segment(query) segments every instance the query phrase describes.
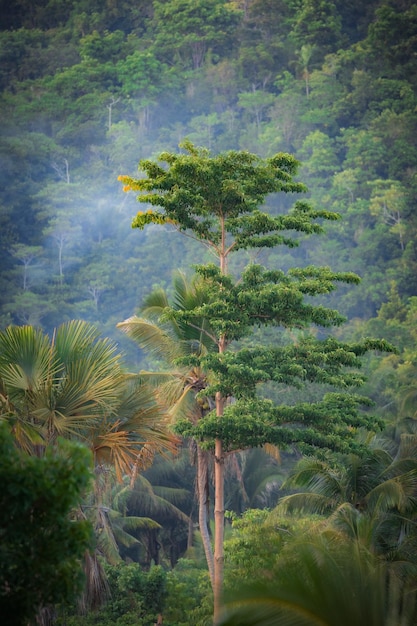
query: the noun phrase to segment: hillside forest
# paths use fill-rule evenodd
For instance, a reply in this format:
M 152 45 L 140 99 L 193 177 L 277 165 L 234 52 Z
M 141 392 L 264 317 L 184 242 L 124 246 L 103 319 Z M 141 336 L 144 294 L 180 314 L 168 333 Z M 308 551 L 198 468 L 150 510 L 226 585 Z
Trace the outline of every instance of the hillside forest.
M 0 259 L 0 434 L 2 483 L 10 483 L 13 465 L 21 499 L 11 487 L 0 510 L 13 501 L 13 519 L 27 520 L 22 527 L 0 512 L 0 534 L 6 538 L 0 552 L 0 609 L 15 612 L 15 624 L 171 626 L 204 626 L 215 624 L 379 625 L 417 623 L 417 214 L 417 7 L 413 0 L 19 0 L 0 0 Z M 53 588 L 22 577 L 28 563 L 54 562 L 43 543 L 27 560 L 31 536 L 49 536 L 55 507 L 29 493 L 54 492 L 57 513 L 73 523 L 71 541 L 56 539 L 62 551 L 62 585 Z M 74 457 L 90 468 L 89 478 L 75 467 Z M 54 475 L 65 476 L 59 490 Z

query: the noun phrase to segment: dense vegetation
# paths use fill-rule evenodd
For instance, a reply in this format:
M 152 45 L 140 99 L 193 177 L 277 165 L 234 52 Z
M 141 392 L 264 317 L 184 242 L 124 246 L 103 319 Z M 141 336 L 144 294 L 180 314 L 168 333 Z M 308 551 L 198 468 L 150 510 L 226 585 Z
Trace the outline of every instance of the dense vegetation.
M 137 210 L 134 198 L 123 193 L 119 175 L 135 176 L 138 160 L 152 160 L 163 151 L 175 153 L 184 137 L 216 154 L 229 150 L 248 151 L 268 159 L 282 150 L 302 162 L 297 178 L 308 186 L 307 199 L 313 211 L 337 212 L 342 219 L 326 223 L 324 237 L 301 237 L 299 248 L 267 247 L 256 256 L 256 263 L 286 272 L 293 267 L 330 266 L 334 272 L 359 274 L 361 283 L 320 294 L 320 303 L 347 316 L 348 322 L 333 332 L 334 341 L 359 343 L 364 336 L 386 339 L 397 346 L 398 353 L 364 359 L 369 378 L 364 391 L 377 403 L 374 412 L 386 421 L 384 436 L 371 440 L 369 457 L 326 457 L 296 469 L 293 479 L 282 486 L 284 476 L 299 456 L 294 448 L 282 453 L 283 466 L 259 449 L 235 454 L 226 473 L 225 508 L 239 514 L 249 507 L 274 507 L 279 496 L 303 489 L 303 498 L 281 502 L 279 511 L 301 511 L 303 516 L 320 515 L 316 529 L 328 554 L 347 535 L 365 546 L 353 567 L 366 570 L 375 556 L 405 580 L 404 590 L 415 586 L 415 462 L 417 262 L 415 203 L 417 199 L 417 8 L 412 0 L 182 0 L 73 0 L 14 1 L 0 0 L 0 106 L 2 113 L 0 192 L 0 328 L 26 324 L 25 330 L 6 330 L 1 336 L 0 404 L 21 447 L 39 453 L 40 441 L 54 447 L 58 433 L 84 441 L 94 453 L 96 478 L 94 492 L 85 504 L 99 540 L 86 572 L 103 572 L 100 557 L 110 562 L 103 597 L 112 586 L 114 600 L 101 620 L 130 619 L 125 590 L 145 625 L 163 611 L 166 624 L 202 624 L 210 613 L 209 583 L 188 523 L 197 520 L 192 471 L 184 448 L 174 461 L 160 458 L 150 467 L 153 453 L 176 443 L 155 417 L 157 408 L 151 392 L 125 374 L 122 359 L 132 371 L 160 368 L 162 360 L 131 343 L 115 326 L 135 313 L 156 289 L 175 296 L 170 277 L 178 267 L 190 277 L 192 264 L 208 261 L 193 240 L 177 237 L 169 225 L 132 232 L 131 221 Z M 293 556 L 287 534 L 296 536 L 304 522 L 250 515 L 235 524 L 234 537 L 226 548 L 226 586 L 235 588 L 238 578 L 291 566 Z M 317 402 L 321 397 L 313 379 L 301 390 L 273 389 L 265 378 L 261 393 L 279 403 Z M 168 570 L 188 549 L 193 576 L 186 579 L 190 561 L 181 560 L 173 572 L 150 571 L 148 580 L 135 568 L 118 575 L 120 556 L 139 562 L 144 569 L 160 564 Z M 276 220 L 286 215 L 293 200 L 274 193 L 266 198 L 267 211 Z M 268 538 L 267 550 L 249 550 L 245 535 Z M 254 341 L 286 343 L 271 330 L 254 332 Z M 149 606 L 143 589 L 158 586 L 158 606 Z M 231 268 L 238 273 L 254 257 L 247 251 Z M 130 484 L 124 473 L 139 452 L 140 459 Z M 101 342 L 90 323 L 117 343 Z M 353 494 L 350 467 L 362 482 Z M 122 482 L 107 480 L 110 466 Z M 22 383 L 19 366 L 31 372 Z M 320 329 L 316 337 L 323 341 L 329 333 Z M 32 349 L 18 356 L 25 341 Z M 173 598 L 181 599 L 182 608 L 173 606 Z M 84 605 L 95 606 L 95 594 Z M 70 378 L 76 372 L 77 392 Z M 142 413 L 133 410 L 140 400 Z
M 115 324 L 132 313 L 155 283 L 169 285 L 172 268 L 187 269 L 194 260 L 193 248 L 164 232 L 131 233 L 130 218 L 136 212 L 116 181 L 119 174 L 134 174 L 138 160 L 176 147 L 184 137 L 213 150 L 247 149 L 265 157 L 286 150 L 302 161 L 301 179 L 310 187 L 312 199 L 319 207 L 339 211 L 344 220 L 328 228 L 329 236 L 319 244 L 310 243 L 298 254 L 301 263 L 332 264 L 334 270 L 348 269 L 362 276 L 361 286 L 338 296 L 337 307 L 350 317 L 365 320 L 376 316 L 382 304 L 397 292 L 405 309 L 416 292 L 415 221 L 413 211 L 416 193 L 415 68 L 414 42 L 416 21 L 414 2 L 341 2 L 328 0 L 227 2 L 219 0 L 118 3 L 88 0 L 77 2 L 19 2 L 2 10 L 1 55 L 1 106 L 4 123 L 1 141 L 2 167 L 1 220 L 1 323 L 40 323 L 48 330 L 72 317 L 97 322 L 111 335 Z M 273 265 L 285 268 L 289 262 L 287 254 L 273 251 Z

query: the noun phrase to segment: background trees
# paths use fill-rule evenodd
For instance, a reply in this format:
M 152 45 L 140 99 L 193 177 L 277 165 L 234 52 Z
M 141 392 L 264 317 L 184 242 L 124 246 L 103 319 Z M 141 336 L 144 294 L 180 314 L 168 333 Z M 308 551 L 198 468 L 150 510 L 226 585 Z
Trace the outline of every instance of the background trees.
M 49 333 L 64 320 L 79 317 L 98 324 L 112 335 L 115 323 L 130 316 L 135 306 L 163 277 L 166 264 L 185 269 L 193 259 L 192 246 L 172 248 L 163 231 L 149 233 L 142 241 L 141 266 L 129 233 L 130 202 L 120 199 L 115 181 L 119 173 L 133 171 L 139 158 L 147 158 L 164 146 L 171 150 L 187 135 L 215 151 L 244 148 L 267 157 L 284 148 L 306 163 L 302 175 L 317 205 L 341 212 L 344 221 L 330 227 L 331 236 L 318 246 L 311 242 L 298 257 L 300 264 L 319 263 L 333 255 L 339 270 L 353 269 L 365 279 L 355 292 L 338 292 L 338 306 L 343 313 L 363 319 L 374 316 L 387 297 L 391 277 L 399 277 L 400 296 L 406 299 L 415 293 L 414 211 L 415 115 L 416 98 L 411 59 L 415 22 L 412 3 L 404 2 L 400 13 L 393 4 L 374 0 L 364 8 L 354 1 L 345 6 L 336 1 L 292 3 L 251 0 L 233 5 L 222 0 L 203 3 L 119 3 L 117 7 L 95 2 L 77 3 L 71 8 L 41 2 L 30 8 L 23 2 L 6 11 L 0 32 L 0 50 L 2 71 L 0 107 L 5 121 L 0 144 L 2 160 L 1 211 L 2 288 L 1 323 L 28 321 L 29 307 L 35 311 L 29 321 L 42 324 Z M 13 245 L 40 246 L 43 252 L 36 282 L 23 294 L 18 270 L 22 261 L 11 253 Z M 407 191 L 401 201 L 400 223 L 391 211 L 385 219 L 375 205 L 376 186 Z M 55 235 L 67 183 L 74 202 L 65 205 L 66 230 L 60 229 L 64 264 L 60 270 Z M 338 179 L 345 171 L 357 173 L 355 186 L 343 196 Z M 100 229 L 118 215 L 118 227 Z M 158 266 L 149 250 L 159 247 Z M 319 166 L 319 155 L 326 157 L 326 171 Z M 118 267 L 133 268 L 123 279 Z M 103 275 L 97 276 L 97 263 L 102 265 Z M 93 295 L 82 284 L 90 282 Z M 141 271 L 140 280 L 134 280 L 135 271 Z M 111 286 L 105 276 L 115 276 Z

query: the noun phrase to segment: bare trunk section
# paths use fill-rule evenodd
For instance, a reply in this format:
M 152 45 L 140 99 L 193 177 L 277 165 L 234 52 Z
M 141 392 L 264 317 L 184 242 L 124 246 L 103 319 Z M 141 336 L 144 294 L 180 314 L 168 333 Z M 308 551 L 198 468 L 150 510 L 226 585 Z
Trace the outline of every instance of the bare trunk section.
M 207 457 L 208 453 L 203 450 L 197 445 L 197 479 L 199 510 L 199 526 L 212 586 L 214 589 L 214 559 L 208 525 L 209 515 L 209 498 L 208 461 Z
M 214 474 L 215 494 L 214 512 L 215 526 L 214 551 L 214 583 L 213 587 L 214 605 L 214 610 L 213 617 L 214 625 L 218 623 L 221 611 L 221 599 L 223 586 L 224 570 L 224 482 L 225 478 L 224 471 L 224 457 L 222 440 L 216 438 L 215 445 L 215 470 Z M 226 274 L 227 268 L 226 236 L 224 215 L 220 217 L 221 231 L 221 238 L 219 260 L 221 274 Z M 220 392 L 217 392 L 215 397 L 216 405 L 216 413 L 217 417 L 221 417 L 224 411 L 225 399 Z M 225 336 L 221 336 L 219 341 L 218 350 L 220 354 L 225 352 L 227 344 L 227 340 Z
M 221 610 L 221 599 L 223 584 L 224 562 L 224 461 L 222 441 L 218 438 L 215 443 L 215 512 L 214 510 L 215 526 L 214 559 L 214 583 L 213 587 L 214 601 L 214 625 L 218 622 Z

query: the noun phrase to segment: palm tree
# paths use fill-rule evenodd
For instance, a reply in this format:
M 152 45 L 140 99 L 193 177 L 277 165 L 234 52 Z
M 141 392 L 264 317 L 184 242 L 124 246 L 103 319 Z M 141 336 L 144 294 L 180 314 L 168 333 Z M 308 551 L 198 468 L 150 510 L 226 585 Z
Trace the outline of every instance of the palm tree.
M 415 576 L 417 572 L 413 562 L 417 541 L 416 523 L 417 519 L 417 438 L 415 434 L 402 433 L 397 450 L 391 451 L 392 443 L 386 441 L 384 446 L 375 438 L 374 445 L 364 457 L 349 455 L 345 457 L 335 466 L 316 459 L 307 458 L 300 461 L 284 486 L 304 488 L 304 492 L 283 497 L 275 512 L 304 511 L 329 515 L 324 526 L 342 533 L 347 537 L 360 541 L 376 554 L 391 562 L 394 568 L 403 572 L 404 576 Z
M 155 360 L 157 364 L 163 363 L 167 369 L 156 371 L 140 371 L 140 379 L 152 385 L 157 391 L 157 398 L 167 410 L 173 422 L 185 417 L 195 423 L 214 407 L 212 399 L 204 396 L 204 390 L 207 385 L 206 375 L 199 366 L 193 365 L 193 357 L 216 348 L 206 320 L 198 317 L 193 322 L 182 323 L 168 316 L 169 309 L 184 311 L 192 310 L 206 302 L 207 298 L 202 281 L 196 276 L 190 283 L 182 272 L 175 272 L 173 282 L 173 297 L 171 302 L 165 290 L 159 287 L 148 296 L 140 312 L 140 316 L 133 316 L 117 326 L 130 337 Z M 213 554 L 208 526 L 209 490 L 209 474 L 210 458 L 209 453 L 197 445 L 197 489 L 199 505 L 199 525 L 210 575 L 213 581 Z
M 156 456 L 152 466 L 141 475 L 150 482 L 155 494 L 175 507 L 171 511 L 167 510 L 162 522 L 163 527 L 159 535 L 159 541 L 161 545 L 161 553 L 170 563 L 171 567 L 175 566 L 180 557 L 191 552 L 196 556 L 198 545 L 194 530 L 196 520 L 198 523 L 198 499 L 196 500 L 196 447 L 195 442 L 189 441 L 184 443 L 176 454 L 169 457 Z M 181 511 L 182 519 L 178 516 L 177 510 Z
M 3 403 L 2 417 L 11 422 L 17 442 L 29 450 L 41 442 L 47 446 L 59 436 L 80 438 L 101 416 L 103 411 L 114 412 L 118 397 L 118 388 L 123 378 L 119 357 L 113 344 L 107 340 L 100 340 L 94 327 L 83 322 L 70 322 L 59 327 L 51 339 L 41 331 L 30 326 L 10 326 L 0 334 L 0 378 L 4 397 L 7 398 L 7 406 Z
M 273 446 L 266 446 L 265 449 L 260 448 L 245 450 L 231 454 L 226 461 L 228 465 L 225 484 L 225 509 L 240 514 L 249 508 L 270 508 L 276 505 L 280 488 L 284 481 L 285 473 L 279 468 L 280 458 L 279 451 Z
M 123 509 L 130 516 L 143 516 L 154 521 L 154 526 L 141 526 L 133 533 L 138 540 L 140 551 L 138 556 L 133 560 L 139 560 L 146 569 L 153 563 L 158 564 L 162 558 L 170 561 L 172 567 L 175 563 L 176 551 L 174 546 L 176 542 L 175 533 L 182 533 L 186 542 L 189 523 L 189 517 L 183 509 L 184 499 L 189 500 L 189 493 L 182 488 L 168 487 L 153 484 L 141 473 L 137 477 L 133 488 L 129 486 L 121 495 L 123 502 Z M 128 556 L 132 556 L 133 552 L 127 552 Z
M 10 326 L 0 334 L 0 417 L 10 422 L 17 444 L 29 451 L 39 453 L 42 447 L 53 444 L 58 436 L 80 440 L 93 450 L 96 467 L 108 462 L 115 467 L 118 478 L 124 473 L 130 473 L 135 464 L 148 465 L 153 452 L 173 448 L 173 441 L 164 424 L 161 407 L 156 404 L 152 393 L 130 377 L 123 371 L 116 345 L 108 339 L 101 339 L 97 330 L 93 325 L 80 321 L 71 321 L 59 327 L 50 338 L 41 331 L 30 326 Z
M 78 515 L 90 518 L 97 530 L 106 531 L 98 542 L 99 550 L 109 558 L 116 545 L 117 515 L 110 514 L 108 498 L 113 482 L 113 473 L 120 482 L 125 474 L 133 475 L 149 466 L 155 453 L 175 450 L 176 442 L 168 430 L 162 407 L 156 403 L 152 392 L 123 371 L 116 345 L 108 339 L 102 339 L 94 326 L 82 321 L 71 321 L 59 327 L 50 338 L 40 330 L 29 326 L 11 326 L 0 333 L 0 419 L 9 421 L 17 444 L 31 454 L 42 454 L 47 446 L 54 445 L 59 436 L 79 440 L 92 450 L 96 480 L 93 491 L 87 499 L 84 510 L 79 511 Z M 93 604 L 105 588 L 97 554 L 86 556 L 85 565 L 88 577 L 94 588 L 86 591 Z

